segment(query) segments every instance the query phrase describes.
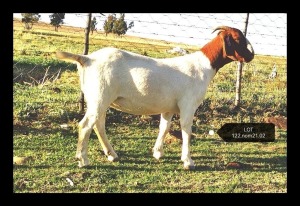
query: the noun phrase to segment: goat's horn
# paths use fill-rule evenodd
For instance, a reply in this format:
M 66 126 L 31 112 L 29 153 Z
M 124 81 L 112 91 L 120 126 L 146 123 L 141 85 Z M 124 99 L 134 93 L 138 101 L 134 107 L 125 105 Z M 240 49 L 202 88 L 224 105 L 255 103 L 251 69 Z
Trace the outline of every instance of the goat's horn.
M 226 26 L 220 26 L 216 28 L 215 28 L 212 33 L 213 33 L 218 30 L 228 30 L 233 28 Z
M 67 52 L 62 52 L 58 51 L 57 53 L 56 51 L 56 57 L 59 59 L 66 60 L 64 61 L 76 62 L 80 63 L 82 66 L 88 61 L 88 57 L 81 55 L 74 54 Z

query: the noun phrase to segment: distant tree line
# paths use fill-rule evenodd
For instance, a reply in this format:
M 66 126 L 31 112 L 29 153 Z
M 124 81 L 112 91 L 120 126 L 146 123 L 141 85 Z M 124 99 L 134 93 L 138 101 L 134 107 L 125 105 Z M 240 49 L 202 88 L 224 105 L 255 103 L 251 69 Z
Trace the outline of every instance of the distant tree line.
M 135 22 L 131 21 L 127 26 L 127 22 L 125 20 L 125 14 L 121 13 L 119 18 L 117 18 L 115 13 L 114 13 L 110 15 L 109 14 L 106 20 L 104 21 L 103 28 L 106 35 L 107 37 L 107 34 L 112 33 L 118 36 L 122 36 L 122 35 L 126 34 L 127 30 L 133 27 Z M 22 19 L 21 19 L 24 24 L 24 28 L 28 30 L 32 29 L 34 23 L 38 22 L 40 19 L 41 15 L 38 13 L 21 13 Z M 65 14 L 66 13 L 54 13 L 50 15 L 49 16 L 51 25 L 54 26 L 54 30 L 57 31 L 61 24 L 64 24 Z M 97 22 L 96 17 L 94 17 L 91 21 L 90 27 L 92 35 L 95 30 L 97 30 L 96 28 Z M 100 13 L 100 14 L 104 16 L 104 14 Z
M 50 15 L 49 16 L 50 20 L 50 24 L 54 26 L 56 32 L 57 30 L 58 32 L 58 27 L 60 27 L 60 25 L 64 23 L 63 20 L 65 17 L 65 13 L 54 13 Z
M 116 14 L 109 15 L 105 21 L 103 27 L 104 31 L 106 35 L 106 37 L 108 33 L 112 33 L 117 35 L 120 36 L 126 34 L 127 30 L 133 27 L 134 26 L 134 22 L 133 21 L 129 23 L 128 27 L 127 25 L 127 22 L 123 19 L 125 19 L 125 14 L 123 13 L 121 13 L 119 18 L 116 18 Z
M 39 13 L 21 13 L 22 18 L 21 20 L 24 24 L 25 29 L 29 30 L 32 29 L 34 23 L 38 22 L 41 16 Z M 64 23 L 63 20 L 65 17 L 65 13 L 54 13 L 50 15 L 49 16 L 50 20 L 50 24 L 54 26 L 56 32 L 57 30 L 58 32 L 58 27 L 60 27 L 60 25 Z
M 39 22 L 37 21 L 41 18 L 40 17 L 39 13 L 21 13 L 22 18 L 21 20 L 24 24 L 25 29 L 29 30 L 30 29 L 31 29 L 34 23 L 37 22 Z

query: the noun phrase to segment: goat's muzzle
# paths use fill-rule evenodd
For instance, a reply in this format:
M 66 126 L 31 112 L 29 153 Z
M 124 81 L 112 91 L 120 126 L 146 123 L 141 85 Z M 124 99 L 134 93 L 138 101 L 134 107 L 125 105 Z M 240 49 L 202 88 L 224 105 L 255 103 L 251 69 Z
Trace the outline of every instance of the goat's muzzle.
M 254 50 L 251 44 L 248 40 L 249 39 L 245 39 L 247 40 L 247 48 L 244 53 L 243 56 L 243 58 L 246 63 L 251 61 L 252 59 L 253 61 L 254 55 L 255 55 Z

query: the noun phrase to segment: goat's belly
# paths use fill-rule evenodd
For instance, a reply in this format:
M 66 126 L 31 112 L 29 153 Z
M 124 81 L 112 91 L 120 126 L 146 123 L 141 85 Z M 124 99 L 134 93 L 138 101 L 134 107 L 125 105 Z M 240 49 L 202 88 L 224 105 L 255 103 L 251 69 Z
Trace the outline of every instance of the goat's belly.
M 138 99 L 134 100 L 125 99 L 125 98 L 120 97 L 116 100 L 110 105 L 111 107 L 124 112 L 137 115 L 152 115 L 164 113 L 166 112 L 177 113 L 179 112 L 179 109 L 176 103 L 172 102 L 167 103 L 167 104 L 157 101 L 143 101 Z

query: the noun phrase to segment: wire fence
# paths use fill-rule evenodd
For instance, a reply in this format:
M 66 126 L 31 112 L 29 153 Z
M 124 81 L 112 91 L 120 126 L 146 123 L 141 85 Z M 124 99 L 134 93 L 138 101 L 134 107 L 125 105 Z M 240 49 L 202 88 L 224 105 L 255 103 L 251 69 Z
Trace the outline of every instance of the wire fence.
M 125 20 L 129 25 L 129 22 L 134 22 L 134 26 L 127 31 L 126 35 L 118 36 L 110 34 L 105 34 L 103 27 L 105 21 L 109 14 L 97 13 L 93 13 L 91 18 L 95 17 L 97 23 L 94 30 L 89 33 L 89 53 L 106 46 L 111 46 L 158 58 L 169 57 L 197 51 L 217 34 L 211 32 L 215 27 L 224 25 L 237 28 L 244 31 L 246 14 L 229 13 L 205 14 L 188 13 L 186 14 L 147 14 L 137 13 L 125 14 Z M 287 64 L 286 60 L 287 56 L 287 15 L 283 13 L 266 14 L 260 13 L 250 13 L 246 34 L 254 49 L 256 54 L 255 59 L 250 63 L 244 65 L 243 70 L 243 78 L 242 87 L 246 87 L 252 84 L 251 89 L 241 91 L 251 93 L 263 91 L 264 94 L 269 94 L 286 98 Z M 41 57 L 42 60 L 35 62 L 31 62 L 30 74 L 32 74 L 33 70 L 43 68 L 41 76 L 33 78 L 39 83 L 45 80 L 46 73 L 54 79 L 58 77 L 60 71 L 50 71 L 47 66 L 47 62 L 54 58 L 54 53 L 59 50 L 83 54 L 85 42 L 85 30 L 88 14 L 68 13 L 65 16 L 64 23 L 55 31 L 54 27 L 50 24 L 44 22 L 49 22 L 49 14 L 41 14 L 43 20 L 33 25 L 32 29 L 26 30 L 20 18 L 14 18 L 14 44 L 13 48 L 14 56 L 14 81 L 19 82 L 21 78 L 29 74 L 21 71 L 23 66 L 23 59 L 27 57 Z M 228 83 L 220 82 L 213 82 L 210 87 L 208 92 L 235 93 L 235 79 L 227 79 Z M 236 72 L 237 66 L 237 62 L 232 62 L 219 72 L 217 80 L 222 79 L 226 79 L 228 74 Z M 57 36 L 64 41 L 56 41 Z M 41 73 L 41 69 L 37 72 Z
M 128 33 L 117 40 L 127 42 L 127 45 L 121 45 L 126 49 L 146 49 L 148 44 L 152 46 L 157 50 L 163 49 L 162 42 L 158 45 L 153 39 L 163 40 L 173 42 L 182 42 L 181 46 L 187 49 L 194 45 L 192 48 L 199 48 L 215 36 L 212 32 L 214 28 L 221 25 L 225 25 L 241 29 L 242 31 L 244 27 L 246 14 L 194 14 L 191 13 L 187 14 L 126 14 L 125 18 L 126 22 L 134 22 L 134 26 L 126 32 Z M 254 47 L 256 54 L 282 56 L 286 57 L 287 51 L 287 14 L 250 14 L 247 32 L 247 37 Z M 65 35 L 66 41 L 75 37 L 73 35 L 82 37 L 81 45 L 77 46 L 84 48 L 84 28 L 86 27 L 87 17 L 88 14 L 78 14 L 66 14 L 65 22 L 55 35 Z M 104 45 L 99 44 L 98 38 L 103 38 L 104 34 L 103 25 L 109 14 L 94 14 L 93 12 L 92 17 L 95 17 L 97 22 L 96 29 L 90 36 L 90 43 L 91 47 L 97 49 Z M 40 37 L 42 44 L 51 44 L 51 42 L 43 41 L 43 37 L 47 39 L 45 32 L 54 31 L 54 27 L 49 24 L 42 24 L 42 26 L 34 25 L 30 32 L 35 33 Z M 48 46 L 41 48 L 32 47 L 28 46 L 14 47 L 14 51 L 25 52 L 40 54 L 44 53 L 45 55 L 56 51 Z M 15 19 L 14 29 L 24 29 L 24 25 L 20 21 L 20 19 Z M 26 42 L 30 42 L 29 36 L 24 35 L 21 37 Z M 49 22 L 49 15 L 42 14 L 44 20 Z M 138 40 L 132 40 L 131 36 L 145 37 Z M 20 40 L 20 36 L 14 36 L 14 41 Z M 112 42 L 110 42 L 111 46 L 120 46 Z M 72 52 L 72 48 L 69 48 L 70 52 Z

